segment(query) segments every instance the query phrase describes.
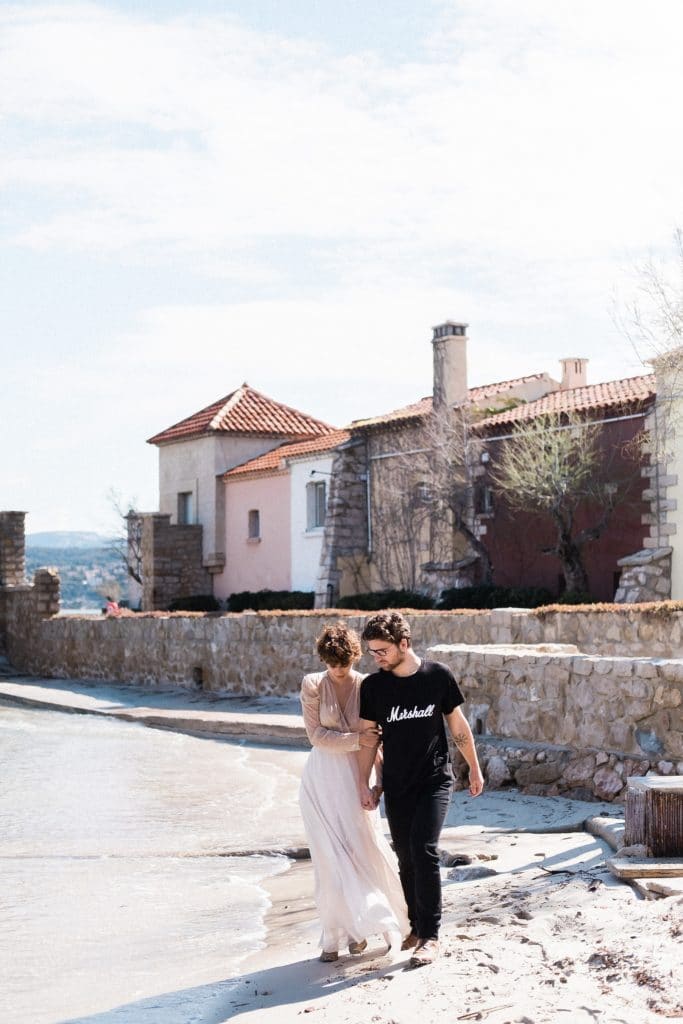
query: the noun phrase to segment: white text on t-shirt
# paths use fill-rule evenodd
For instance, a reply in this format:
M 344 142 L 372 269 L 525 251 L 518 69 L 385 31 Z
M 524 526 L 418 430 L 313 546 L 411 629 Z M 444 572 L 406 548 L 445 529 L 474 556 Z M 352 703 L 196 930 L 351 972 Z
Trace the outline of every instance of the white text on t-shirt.
M 402 709 L 398 706 L 393 706 L 389 715 L 386 722 L 395 722 L 407 719 L 423 718 L 432 716 L 434 711 L 435 705 L 431 704 L 423 709 L 419 709 L 416 705 L 412 710 Z

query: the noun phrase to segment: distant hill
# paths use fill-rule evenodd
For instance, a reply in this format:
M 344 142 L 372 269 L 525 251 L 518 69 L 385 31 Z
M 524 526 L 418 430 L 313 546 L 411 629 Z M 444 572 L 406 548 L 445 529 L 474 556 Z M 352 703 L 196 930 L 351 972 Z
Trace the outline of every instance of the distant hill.
M 75 549 L 90 549 L 104 547 L 110 543 L 111 538 L 97 533 L 84 531 L 47 531 L 27 534 L 25 539 L 27 551 L 34 548 Z

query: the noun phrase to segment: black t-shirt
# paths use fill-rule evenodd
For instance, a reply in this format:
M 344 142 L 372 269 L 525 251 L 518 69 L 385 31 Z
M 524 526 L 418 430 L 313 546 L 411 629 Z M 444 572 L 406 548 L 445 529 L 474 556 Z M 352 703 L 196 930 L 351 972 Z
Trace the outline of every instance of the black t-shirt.
M 402 677 L 387 671 L 380 670 L 367 676 L 361 684 L 360 717 L 378 723 L 382 729 L 384 760 L 383 783 L 388 796 L 425 784 L 435 785 L 452 776 L 448 754 L 448 747 L 443 716 L 450 713 L 464 702 L 464 698 L 450 669 L 442 663 L 422 661 L 418 670 L 410 676 Z

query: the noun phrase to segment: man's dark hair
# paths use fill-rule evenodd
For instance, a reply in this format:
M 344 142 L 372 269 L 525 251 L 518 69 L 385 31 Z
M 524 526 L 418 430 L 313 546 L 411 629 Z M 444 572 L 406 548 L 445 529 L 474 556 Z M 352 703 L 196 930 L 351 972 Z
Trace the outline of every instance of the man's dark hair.
M 374 640 L 380 640 L 398 645 L 403 638 L 411 647 L 411 631 L 407 620 L 398 612 L 381 612 L 371 617 L 365 625 L 362 635 L 363 641 Z

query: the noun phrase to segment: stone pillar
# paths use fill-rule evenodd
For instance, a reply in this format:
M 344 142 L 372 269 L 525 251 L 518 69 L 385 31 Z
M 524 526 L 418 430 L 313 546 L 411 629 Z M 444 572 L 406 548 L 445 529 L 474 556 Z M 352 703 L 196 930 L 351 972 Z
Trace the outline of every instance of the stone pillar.
M 635 603 L 667 600 L 671 595 L 671 565 L 672 547 L 665 547 L 654 549 L 645 549 L 635 554 L 620 559 L 617 564 L 622 570 L 618 587 L 614 599 L 615 603 Z
M 60 610 L 60 579 L 58 570 L 54 568 L 42 568 L 34 573 L 33 588 L 35 613 L 41 618 L 46 618 L 58 614 Z
M 202 541 L 202 525 L 170 525 L 170 514 L 154 513 L 135 514 L 140 526 L 140 544 L 143 582 L 142 591 L 142 611 L 166 610 L 171 602 L 179 598 L 213 594 L 213 586 L 211 574 L 203 564 Z
M 20 586 L 26 584 L 25 571 L 25 512 L 11 511 L 2 511 L 0 515 L 0 587 Z
M 366 442 L 363 438 L 355 437 L 337 451 L 333 462 L 318 580 L 316 584 L 315 608 L 334 607 L 341 594 L 361 592 L 368 587 L 359 581 L 371 555 L 371 538 L 368 525 L 368 466 Z M 353 565 L 357 565 L 358 581 L 353 589 L 344 588 L 344 561 L 347 573 Z
M 646 420 L 647 446 L 650 456 L 650 465 L 643 469 L 643 474 L 650 481 L 642 496 L 650 502 L 650 512 L 645 518 L 651 536 L 644 538 L 643 548 L 655 550 L 671 545 L 671 588 L 669 596 L 676 600 L 683 599 L 683 548 L 679 537 L 683 538 L 683 523 L 678 527 L 683 511 L 683 347 L 663 354 L 652 361 L 656 376 L 656 402 Z

